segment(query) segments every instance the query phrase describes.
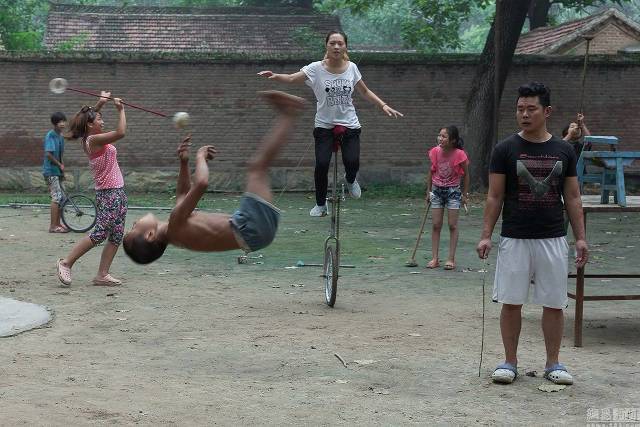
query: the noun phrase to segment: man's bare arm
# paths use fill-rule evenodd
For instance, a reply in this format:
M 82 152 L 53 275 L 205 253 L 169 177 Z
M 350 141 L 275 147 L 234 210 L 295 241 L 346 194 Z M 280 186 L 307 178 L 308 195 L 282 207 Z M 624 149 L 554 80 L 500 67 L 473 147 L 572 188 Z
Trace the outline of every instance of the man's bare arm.
M 566 177 L 564 183 L 563 197 L 567 214 L 568 214 L 575 240 L 576 256 L 576 267 L 583 267 L 586 263 L 588 259 L 588 249 L 586 241 L 586 237 L 583 212 L 578 180 L 577 177 Z
M 481 238 L 477 248 L 478 256 L 483 259 L 487 258 L 491 249 L 491 236 L 496 223 L 502 210 L 505 191 L 506 175 L 493 173 L 489 175 L 489 188 L 484 213 L 484 217 Z

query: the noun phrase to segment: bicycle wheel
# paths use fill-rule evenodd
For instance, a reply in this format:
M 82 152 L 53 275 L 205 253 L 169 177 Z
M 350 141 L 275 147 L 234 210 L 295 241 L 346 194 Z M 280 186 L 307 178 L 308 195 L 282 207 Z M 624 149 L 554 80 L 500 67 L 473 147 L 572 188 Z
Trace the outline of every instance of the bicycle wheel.
M 328 306 L 333 307 L 335 303 L 337 294 L 338 271 L 339 263 L 338 265 L 337 255 L 333 246 L 328 244 L 325 251 L 324 266 L 323 276 L 325 283 L 325 300 Z
M 65 226 L 75 232 L 85 232 L 89 230 L 95 225 L 97 217 L 97 211 L 95 203 L 91 198 L 80 194 L 76 194 L 68 197 L 61 209 L 61 218 Z

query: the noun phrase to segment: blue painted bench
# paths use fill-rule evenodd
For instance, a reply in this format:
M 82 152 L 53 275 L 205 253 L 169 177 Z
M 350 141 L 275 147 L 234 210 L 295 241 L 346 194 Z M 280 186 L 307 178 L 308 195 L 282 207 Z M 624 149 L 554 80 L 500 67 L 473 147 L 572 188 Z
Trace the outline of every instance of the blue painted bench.
M 636 151 L 616 151 L 615 149 L 618 142 L 618 138 L 611 136 L 588 136 L 584 138 L 585 146 L 592 145 L 609 145 L 611 151 L 593 151 L 583 150 L 578 160 L 577 168 L 580 187 L 582 188 L 585 182 L 594 182 L 600 184 L 601 196 L 601 204 L 608 204 L 610 191 L 614 193 L 614 203 L 618 204 L 623 207 L 627 205 L 626 200 L 624 177 L 624 167 L 632 164 L 635 160 L 640 159 L 640 152 Z M 602 168 L 598 173 L 588 172 L 585 166 L 598 166 Z
M 581 194 L 583 191 L 584 183 L 596 183 L 600 184 L 602 181 L 602 174 L 610 173 L 606 169 L 602 170 L 599 169 L 594 172 L 594 166 L 600 168 L 604 167 L 604 164 L 593 159 L 583 157 L 581 154 L 578 159 L 577 168 Z M 602 145 L 608 147 L 610 151 L 616 151 L 616 146 L 618 143 L 618 138 L 614 136 L 586 136 L 583 141 L 584 144 L 582 152 L 588 152 L 592 150 L 594 146 Z

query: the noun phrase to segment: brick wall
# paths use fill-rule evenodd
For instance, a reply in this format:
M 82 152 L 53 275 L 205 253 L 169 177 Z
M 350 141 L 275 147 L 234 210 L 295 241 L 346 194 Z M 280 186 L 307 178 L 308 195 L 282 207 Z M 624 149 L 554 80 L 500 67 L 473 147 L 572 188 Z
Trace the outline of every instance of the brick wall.
M 241 188 L 245 162 L 270 124 L 274 114 L 256 95 L 256 91 L 273 88 L 286 90 L 310 100 L 310 108 L 303 114 L 287 148 L 274 166 L 274 185 L 308 189 L 312 187 L 313 152 L 312 133 L 315 100 L 311 91 L 306 85 L 288 86 L 257 78 L 256 72 L 265 68 L 280 72 L 293 72 L 309 61 L 210 61 L 192 62 L 152 61 L 148 62 L 43 58 L 18 59 L 0 56 L 3 88 L 0 92 L 0 175 L 13 171 L 37 170 L 42 161 L 42 139 L 50 127 L 49 115 L 58 109 L 70 116 L 84 103 L 93 103 L 96 99 L 71 92 L 56 96 L 48 90 L 48 81 L 54 77 L 66 77 L 71 86 L 91 90 L 108 89 L 130 102 L 171 114 L 178 111 L 190 112 L 194 144 L 216 144 L 221 156 L 213 165 L 212 187 L 219 190 Z M 360 61 L 359 66 L 366 84 L 385 101 L 406 115 L 394 121 L 356 95 L 356 106 L 362 125 L 361 177 L 367 182 L 420 182 L 427 167 L 425 153 L 434 143 L 439 127 L 462 122 L 465 102 L 475 66 L 475 58 L 444 59 L 440 58 L 398 62 L 370 59 Z M 594 134 L 612 134 L 620 137 L 623 149 L 640 150 L 640 122 L 635 119 L 633 108 L 640 103 L 640 62 L 636 59 L 612 59 L 594 58 L 589 69 L 585 106 L 586 122 Z M 119 159 L 129 187 L 143 189 L 166 188 L 177 168 L 174 153 L 179 137 L 170 120 L 127 108 L 128 129 L 126 138 L 118 143 Z M 539 80 L 551 86 L 554 109 L 549 129 L 556 134 L 574 117 L 579 103 L 582 60 L 576 58 L 519 58 L 511 70 L 501 105 L 501 137 L 516 129 L 514 117 L 514 94 L 518 85 L 529 80 Z M 68 141 L 65 162 L 70 170 L 85 170 L 87 163 L 77 143 Z M 115 127 L 115 109 L 109 104 L 104 111 L 106 127 Z M 474 144 L 473 135 L 463 135 L 467 144 Z M 144 186 L 136 187 L 137 182 L 145 182 Z

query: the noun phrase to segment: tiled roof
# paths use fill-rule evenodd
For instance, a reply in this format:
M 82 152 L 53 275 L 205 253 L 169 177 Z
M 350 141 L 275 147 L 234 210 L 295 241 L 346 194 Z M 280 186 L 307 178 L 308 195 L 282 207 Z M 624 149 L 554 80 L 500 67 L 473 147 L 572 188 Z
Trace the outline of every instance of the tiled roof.
M 341 28 L 338 17 L 297 8 L 254 8 L 240 7 L 202 8 L 122 7 L 65 5 L 51 4 L 44 43 L 46 48 L 53 49 L 64 47 L 69 50 L 196 52 L 231 52 L 287 53 L 304 51 L 309 42 L 322 46 L 324 34 L 328 31 Z M 306 33 L 318 34 L 305 42 Z
M 518 54 L 546 54 L 553 53 L 564 45 L 568 44 L 585 35 L 593 32 L 608 20 L 616 20 L 625 27 L 636 33 L 640 36 L 640 25 L 631 20 L 615 9 L 610 9 L 600 13 L 577 20 L 564 23 L 554 27 L 542 27 L 521 35 L 515 53 Z

